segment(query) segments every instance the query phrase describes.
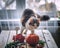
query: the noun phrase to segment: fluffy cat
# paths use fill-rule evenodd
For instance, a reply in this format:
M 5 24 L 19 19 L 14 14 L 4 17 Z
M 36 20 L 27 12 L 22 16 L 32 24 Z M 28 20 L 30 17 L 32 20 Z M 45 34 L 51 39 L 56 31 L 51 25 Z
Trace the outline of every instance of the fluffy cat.
M 39 26 L 40 22 L 41 21 L 45 21 L 49 20 L 49 16 L 45 15 L 41 16 L 35 13 L 33 10 L 29 9 L 25 9 L 21 18 L 21 25 L 22 23 L 21 31 L 21 35 L 23 32 L 25 28 L 25 32 L 24 32 L 26 35 L 27 30 L 31 30 L 31 33 L 34 33 L 34 29 L 35 29 Z

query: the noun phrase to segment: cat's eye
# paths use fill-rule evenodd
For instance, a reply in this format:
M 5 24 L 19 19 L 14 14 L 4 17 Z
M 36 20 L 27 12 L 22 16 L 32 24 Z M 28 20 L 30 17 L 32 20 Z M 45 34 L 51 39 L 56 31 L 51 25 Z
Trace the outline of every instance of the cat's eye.
M 34 24 L 32 23 L 30 23 L 28 24 L 34 26 Z
M 39 26 L 39 24 L 36 25 Z

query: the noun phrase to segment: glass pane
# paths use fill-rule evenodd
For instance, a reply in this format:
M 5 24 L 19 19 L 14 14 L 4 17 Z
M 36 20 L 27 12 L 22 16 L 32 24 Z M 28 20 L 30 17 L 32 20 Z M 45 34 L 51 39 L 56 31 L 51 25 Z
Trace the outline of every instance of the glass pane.
M 13 22 L 9 22 L 9 29 L 13 29 Z
M 11 10 L 9 9 L 14 9 L 12 10 L 16 9 L 16 0 L 0 0 L 0 10 L 6 9 Z
M 40 0 L 35 0 L 35 2 L 40 2 Z
M 2 29 L 4 30 L 8 30 L 9 29 L 8 26 L 8 22 L 4 22 L 6 21 L 2 22 L 1 23 Z
M 20 22 L 15 21 L 14 24 L 14 26 L 19 26 L 19 24 Z
M 54 1 L 49 1 L 48 3 L 48 0 L 37 0 L 29 1 L 31 0 L 26 0 L 26 8 L 29 8 L 34 10 L 37 14 L 42 15 L 48 15 L 52 18 L 53 16 L 53 18 L 57 16 L 57 11 L 56 13 L 57 10 L 56 5 Z M 33 5 L 32 6 L 32 4 L 33 4 Z
M 13 10 L 9 10 L 8 13 L 8 18 L 11 19 L 18 19 L 19 17 L 20 16 L 16 14 L 18 13 L 14 10 L 13 12 Z
M 48 26 L 54 26 L 54 21 L 49 21 L 48 24 Z
M 7 19 L 6 11 L 2 10 L 2 12 L 0 9 L 0 19 Z

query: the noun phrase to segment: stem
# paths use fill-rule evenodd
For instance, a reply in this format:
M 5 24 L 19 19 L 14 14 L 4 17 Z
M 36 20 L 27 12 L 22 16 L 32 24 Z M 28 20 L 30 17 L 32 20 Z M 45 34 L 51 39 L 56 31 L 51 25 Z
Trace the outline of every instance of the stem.
M 33 31 L 32 29 L 31 34 L 34 34 L 34 30 Z

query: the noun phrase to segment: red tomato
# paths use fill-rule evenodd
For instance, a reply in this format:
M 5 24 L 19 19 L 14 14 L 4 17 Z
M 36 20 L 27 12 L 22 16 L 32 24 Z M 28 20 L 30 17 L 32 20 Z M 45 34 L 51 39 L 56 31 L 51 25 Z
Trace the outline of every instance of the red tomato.
M 31 34 L 26 38 L 26 42 L 31 45 L 36 45 L 37 44 L 39 40 L 39 36 L 38 36 L 35 34 Z
M 17 34 L 16 36 L 13 36 L 13 40 L 16 41 L 17 40 L 21 42 L 21 43 L 24 42 L 25 37 L 21 34 Z

